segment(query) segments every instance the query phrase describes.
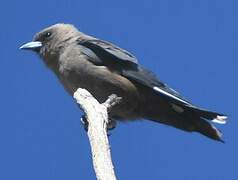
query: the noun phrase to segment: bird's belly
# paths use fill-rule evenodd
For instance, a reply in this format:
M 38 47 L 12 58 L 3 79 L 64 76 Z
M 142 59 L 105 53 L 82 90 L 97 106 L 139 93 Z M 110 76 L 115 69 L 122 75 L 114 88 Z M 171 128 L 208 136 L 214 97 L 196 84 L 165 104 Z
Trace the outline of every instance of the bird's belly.
M 138 91 L 136 87 L 132 82 L 118 74 L 112 72 L 105 67 L 101 66 L 95 66 L 93 70 L 91 68 L 90 70 L 86 69 L 82 70 L 82 72 L 76 72 L 78 73 L 72 71 L 67 73 L 68 74 L 61 75 L 60 79 L 66 90 L 72 95 L 79 88 L 83 88 L 87 90 L 101 103 L 105 102 L 110 94 L 115 94 L 120 97 L 122 97 L 122 102 L 114 107 L 110 113 L 110 116 L 113 118 L 125 120 L 134 119 L 138 118 L 140 116 L 138 113 L 137 108 L 139 104 L 139 96 Z

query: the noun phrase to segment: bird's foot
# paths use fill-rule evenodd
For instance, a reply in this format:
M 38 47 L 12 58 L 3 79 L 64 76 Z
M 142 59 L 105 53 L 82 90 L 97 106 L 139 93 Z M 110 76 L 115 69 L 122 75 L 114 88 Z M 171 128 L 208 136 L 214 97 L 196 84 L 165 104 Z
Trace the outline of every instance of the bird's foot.
M 112 135 L 108 132 L 116 128 L 117 122 L 114 120 L 110 118 L 109 119 L 109 120 L 107 124 L 107 132 L 108 136 Z M 83 125 L 86 132 L 88 131 L 88 122 L 85 116 L 86 115 L 83 115 L 80 120 Z
M 109 118 L 108 120 L 109 120 L 107 124 L 107 135 L 110 136 L 111 136 L 110 130 L 111 131 L 116 128 L 117 122 L 113 119 Z
M 110 131 L 116 128 L 117 122 L 113 119 L 109 118 L 108 121 L 107 126 L 107 130 Z
M 85 116 L 86 115 L 83 115 L 80 120 L 82 124 L 83 125 L 86 132 L 88 131 L 88 122 Z

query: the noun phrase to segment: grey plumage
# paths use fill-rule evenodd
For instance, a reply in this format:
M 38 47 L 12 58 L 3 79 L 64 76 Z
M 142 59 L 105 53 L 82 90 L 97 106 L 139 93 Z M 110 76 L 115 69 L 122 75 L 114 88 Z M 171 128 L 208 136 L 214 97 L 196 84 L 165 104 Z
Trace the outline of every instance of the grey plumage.
M 99 102 L 104 102 L 110 94 L 116 94 L 122 98 L 122 103 L 114 107 L 110 113 L 110 117 L 117 120 L 124 120 L 147 119 L 173 126 L 186 131 L 195 131 L 216 140 L 221 140 L 221 134 L 209 121 L 221 123 L 225 123 L 226 116 L 218 113 L 205 110 L 197 107 L 193 105 L 185 99 L 178 93 L 159 80 L 155 75 L 138 64 L 138 61 L 134 55 L 108 42 L 100 40 L 91 36 L 85 34 L 77 30 L 73 25 L 65 24 L 57 24 L 43 30 L 35 35 L 33 42 L 23 45 L 21 49 L 30 49 L 36 51 L 41 57 L 45 63 L 57 76 L 67 91 L 72 95 L 79 87 L 84 88 L 93 94 Z

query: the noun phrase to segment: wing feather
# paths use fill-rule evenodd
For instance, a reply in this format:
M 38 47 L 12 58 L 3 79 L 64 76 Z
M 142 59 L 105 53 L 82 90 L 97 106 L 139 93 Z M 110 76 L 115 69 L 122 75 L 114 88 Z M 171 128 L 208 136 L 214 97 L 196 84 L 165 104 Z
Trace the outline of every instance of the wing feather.
M 134 55 L 123 49 L 122 49 L 111 43 L 97 39 L 90 39 L 92 40 L 87 40 L 79 42 L 79 44 L 91 50 L 90 54 L 93 52 L 100 58 L 102 62 L 109 61 L 116 63 L 130 63 L 135 65 L 139 62 L 138 61 Z
M 88 56 L 90 61 L 97 65 L 111 66 L 113 64 L 115 69 L 116 68 L 120 69 L 121 74 L 129 79 L 148 87 L 157 92 L 158 94 L 167 99 L 171 102 L 178 104 L 184 104 L 189 105 L 191 104 L 177 92 L 169 87 L 158 79 L 153 73 L 139 66 L 138 62 L 136 57 L 127 51 L 118 47 L 111 43 L 97 39 L 92 39 L 79 42 L 80 48 L 83 53 Z

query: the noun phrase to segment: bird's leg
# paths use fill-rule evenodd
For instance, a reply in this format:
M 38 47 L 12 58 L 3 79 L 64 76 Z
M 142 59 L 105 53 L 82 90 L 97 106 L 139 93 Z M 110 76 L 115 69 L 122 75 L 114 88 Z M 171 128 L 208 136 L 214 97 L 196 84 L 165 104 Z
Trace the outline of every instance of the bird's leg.
M 110 131 L 116 128 L 117 123 L 116 120 L 112 119 L 113 118 L 108 118 L 107 129 L 107 135 L 109 136 L 112 134 L 108 131 Z
M 108 131 L 111 130 L 115 129 L 117 124 L 116 120 L 115 120 L 111 118 L 107 119 L 109 120 L 107 124 L 107 129 Z
M 85 116 L 86 115 L 83 115 L 80 120 L 83 125 L 86 132 L 88 131 L 88 122 Z
M 110 112 L 112 109 L 112 107 L 120 103 L 122 99 L 123 98 L 116 96 L 118 95 L 113 94 L 111 95 L 110 95 L 108 99 L 102 104 L 107 107 L 108 114 L 110 117 Z M 111 130 L 115 129 L 117 122 L 113 119 L 112 118 L 108 117 L 107 128 L 107 132 L 111 131 Z M 80 120 L 83 125 L 86 132 L 88 131 L 88 123 L 87 119 L 85 115 L 83 115 Z M 109 132 L 108 135 L 110 135 Z
M 107 124 L 107 131 L 110 131 L 116 128 L 117 122 L 113 119 L 109 118 L 108 120 L 109 120 Z M 88 131 L 88 122 L 85 116 L 86 115 L 83 115 L 80 120 L 82 124 L 83 125 L 86 132 Z
M 107 108 L 108 114 L 109 118 L 108 116 L 107 129 L 107 133 L 109 130 L 113 130 L 116 126 L 116 121 L 114 119 L 110 118 L 110 113 L 113 107 L 114 106 L 120 103 L 122 99 L 122 98 L 117 96 L 116 94 L 113 94 L 109 96 L 107 100 L 102 104 Z M 108 133 L 108 136 L 110 136 L 110 133 Z

